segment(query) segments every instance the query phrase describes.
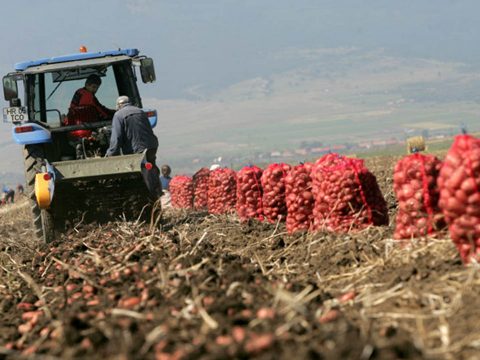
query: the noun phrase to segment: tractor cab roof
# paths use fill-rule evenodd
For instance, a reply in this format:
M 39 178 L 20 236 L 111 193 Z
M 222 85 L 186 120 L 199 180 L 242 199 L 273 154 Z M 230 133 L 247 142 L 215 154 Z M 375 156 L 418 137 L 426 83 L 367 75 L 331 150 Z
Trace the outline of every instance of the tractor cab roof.
M 65 67 L 60 65 L 61 64 L 67 67 L 74 66 L 89 60 L 93 63 L 97 61 L 101 63 L 105 61 L 109 63 L 109 59 L 115 61 L 131 58 L 137 56 L 139 53 L 138 49 L 122 49 L 120 50 L 116 50 L 100 52 L 93 52 L 79 53 L 48 58 L 31 61 L 16 63 L 15 68 L 16 71 L 22 71 L 35 70 L 31 72 L 42 72 L 48 69 L 54 68 Z M 76 63 L 75 65 L 70 63 Z

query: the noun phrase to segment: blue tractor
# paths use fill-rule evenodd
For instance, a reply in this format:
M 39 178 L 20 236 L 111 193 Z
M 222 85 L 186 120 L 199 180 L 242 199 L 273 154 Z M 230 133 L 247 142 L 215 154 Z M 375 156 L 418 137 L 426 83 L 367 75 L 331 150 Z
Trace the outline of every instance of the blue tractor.
M 146 162 L 144 154 L 123 155 L 105 158 L 105 152 L 108 147 L 111 130 L 111 119 L 101 118 L 96 110 L 88 106 L 71 108 L 72 97 L 76 90 L 83 87 L 87 78 L 92 75 L 100 76 L 102 84 L 96 95 L 99 101 L 107 108 L 114 109 L 116 98 L 121 95 L 127 95 L 135 106 L 143 108 L 137 84 L 137 75 L 146 83 L 156 81 L 153 60 L 140 54 L 137 49 L 123 49 L 101 52 L 88 52 L 82 47 L 79 53 L 24 62 L 15 64 L 15 71 L 9 73 L 3 77 L 4 98 L 10 105 L 2 110 L 4 121 L 12 124 L 12 135 L 15 142 L 23 146 L 24 166 L 26 182 L 26 193 L 29 197 L 35 233 L 38 238 L 48 242 L 55 238 L 55 234 L 77 225 L 81 222 L 108 221 L 119 216 L 136 217 L 148 213 L 156 199 L 149 191 L 145 180 L 153 166 Z M 144 109 L 153 128 L 158 120 L 156 110 Z

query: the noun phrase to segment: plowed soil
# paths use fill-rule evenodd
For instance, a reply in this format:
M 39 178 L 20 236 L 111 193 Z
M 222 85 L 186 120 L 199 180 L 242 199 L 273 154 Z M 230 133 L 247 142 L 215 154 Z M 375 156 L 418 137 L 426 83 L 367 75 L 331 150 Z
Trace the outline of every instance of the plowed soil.
M 343 235 L 327 233 L 287 235 L 283 224 L 249 223 L 242 225 L 234 215 L 214 216 L 201 212 L 167 210 L 147 223 L 119 221 L 104 225 L 80 224 L 52 244 L 45 245 L 32 241 L 28 210 L 25 201 L 0 209 L 0 359 L 32 358 L 37 359 L 214 359 L 237 358 L 284 359 L 480 359 L 480 278 L 477 265 L 464 266 L 446 232 L 438 239 L 423 239 L 407 245 L 391 239 L 396 205 L 392 190 L 392 159 L 371 159 L 367 165 L 377 177 L 390 209 L 391 225 Z

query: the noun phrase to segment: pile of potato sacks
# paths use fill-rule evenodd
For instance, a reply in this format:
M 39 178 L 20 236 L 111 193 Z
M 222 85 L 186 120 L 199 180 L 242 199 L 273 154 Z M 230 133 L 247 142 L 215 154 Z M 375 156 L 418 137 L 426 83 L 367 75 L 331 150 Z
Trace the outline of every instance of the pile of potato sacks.
M 212 214 L 237 213 L 242 223 L 251 219 L 272 222 L 285 221 L 288 233 L 313 231 L 350 232 L 372 226 L 389 225 L 387 204 L 381 192 L 375 177 L 365 166 L 363 160 L 330 153 L 320 158 L 314 163 L 304 163 L 293 166 L 283 163 L 271 164 L 263 170 L 256 166 L 246 166 L 237 172 L 227 168 L 219 168 L 214 170 L 202 169 L 190 181 L 183 176 L 172 184 L 172 202 L 175 207 L 207 208 Z M 399 160 L 394 167 L 393 188 L 398 204 L 393 237 L 398 240 L 443 236 L 446 226 L 464 262 L 480 261 L 480 140 L 470 135 L 458 135 L 443 161 L 432 155 L 417 153 L 408 155 Z
M 456 137 L 454 142 L 446 156 L 440 171 L 437 182 L 440 193 L 438 204 L 444 215 L 452 239 L 465 263 L 473 261 L 478 262 L 480 258 L 480 147 L 480 139 L 467 135 L 461 135 Z
M 212 170 L 202 169 L 194 175 L 189 183 L 183 175 L 178 183 L 187 186 L 193 185 L 193 191 L 170 189 L 183 194 L 191 194 L 192 200 L 174 201 L 173 207 L 184 207 L 180 204 L 194 204 L 194 208 L 201 208 L 205 201 L 197 205 L 197 197 L 206 198 L 208 211 L 213 214 L 237 213 L 239 218 L 243 222 L 253 219 L 274 223 L 285 220 L 288 233 L 300 231 L 333 231 L 342 232 L 361 229 L 371 225 L 388 225 L 388 217 L 386 203 L 380 191 L 375 177 L 365 167 L 362 160 L 349 158 L 333 153 L 324 156 L 314 164 L 308 163 L 292 166 L 282 163 L 271 164 L 263 170 L 256 166 L 246 166 L 237 172 L 227 168 L 219 168 Z
M 394 190 L 399 203 L 394 236 L 397 239 L 407 239 L 428 236 L 436 236 L 443 234 L 443 230 L 447 226 L 452 240 L 455 244 L 464 263 L 476 262 L 480 260 L 480 140 L 467 134 L 456 136 L 443 162 L 431 155 L 417 154 L 410 155 L 402 159 L 396 164 L 394 174 Z

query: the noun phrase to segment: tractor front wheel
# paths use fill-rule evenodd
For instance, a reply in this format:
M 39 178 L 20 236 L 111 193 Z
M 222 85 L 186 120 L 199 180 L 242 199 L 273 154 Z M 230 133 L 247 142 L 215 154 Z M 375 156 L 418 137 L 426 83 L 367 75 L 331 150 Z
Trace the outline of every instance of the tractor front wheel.
M 37 202 L 35 194 L 35 178 L 36 174 L 41 172 L 44 161 L 44 152 L 41 145 L 26 145 L 24 148 L 24 165 L 26 184 L 26 192 L 30 206 L 32 215 L 34 232 L 37 238 L 46 242 L 50 242 L 54 240 L 54 218 L 52 212 L 47 209 L 40 209 Z

